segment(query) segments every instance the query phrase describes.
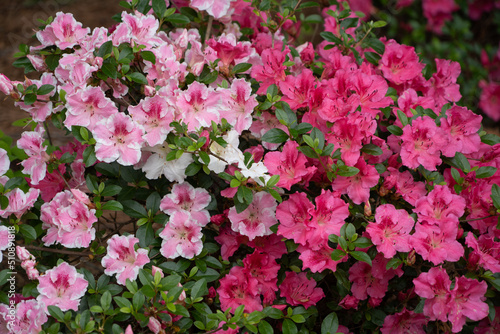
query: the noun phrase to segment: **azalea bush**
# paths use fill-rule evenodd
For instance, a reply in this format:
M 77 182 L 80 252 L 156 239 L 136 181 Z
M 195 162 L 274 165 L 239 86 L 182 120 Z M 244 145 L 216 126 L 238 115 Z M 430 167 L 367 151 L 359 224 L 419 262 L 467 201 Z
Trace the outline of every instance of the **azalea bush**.
M 287 333 L 396 333 L 455 332 L 493 333 L 500 330 L 500 234 L 498 229 L 500 208 L 500 138 L 482 130 L 482 117 L 461 102 L 458 62 L 437 58 L 431 66 L 424 63 L 414 47 L 380 35 L 386 23 L 352 11 L 347 3 L 204 0 L 134 0 L 121 3 L 124 8 L 113 27 L 85 28 L 71 14 L 59 12 L 35 32 L 40 45 L 20 47 L 15 64 L 40 75 L 19 83 L 0 74 L 0 89 L 28 114 L 21 138 L 15 144 L 8 138 L 0 138 L 0 218 L 0 246 L 8 267 L 0 273 L 0 327 L 3 332 L 32 333 Z M 53 126 L 66 132 L 67 143 L 55 146 L 50 133 Z

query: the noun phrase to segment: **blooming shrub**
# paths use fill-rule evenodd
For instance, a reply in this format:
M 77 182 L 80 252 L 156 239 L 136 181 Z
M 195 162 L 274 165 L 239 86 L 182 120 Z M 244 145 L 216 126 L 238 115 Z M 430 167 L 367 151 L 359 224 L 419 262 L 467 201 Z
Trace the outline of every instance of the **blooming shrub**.
M 42 73 L 39 80 L 12 81 L 0 74 L 0 89 L 28 114 L 27 129 L 13 148 L 6 140 L 0 151 L 0 250 L 9 250 L 3 259 L 10 267 L 0 272 L 0 329 L 4 332 L 35 333 L 180 333 L 184 332 L 231 333 L 365 333 L 484 332 L 499 325 L 500 239 L 500 138 L 481 130 L 482 117 L 461 104 L 458 62 L 437 58 L 432 74 L 414 47 L 374 34 L 387 23 L 360 19 L 344 2 L 318 8 L 317 2 L 220 0 L 206 1 L 133 0 L 121 3 L 126 9 L 113 27 L 86 29 L 70 14 L 58 13 L 36 33 L 40 46 L 21 46 L 16 64 Z M 457 7 L 451 0 L 443 4 L 423 0 L 423 11 L 433 30 L 439 33 Z M 51 141 L 49 124 L 67 132 L 67 144 L 57 146 Z M 321 43 L 300 42 L 300 31 L 312 32 L 320 28 Z M 351 1 L 352 8 L 370 12 L 361 2 Z M 12 279 L 24 283 L 12 291 Z M 18 267 L 10 249 L 17 251 Z

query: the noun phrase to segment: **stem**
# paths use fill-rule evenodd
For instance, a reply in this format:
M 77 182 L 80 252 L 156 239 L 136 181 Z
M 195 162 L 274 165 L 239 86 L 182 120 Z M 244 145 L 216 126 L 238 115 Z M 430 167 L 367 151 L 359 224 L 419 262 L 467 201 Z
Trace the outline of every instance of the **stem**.
M 36 250 L 41 251 L 45 251 L 54 253 L 70 255 L 81 256 L 89 256 L 94 254 L 84 252 L 55 249 L 43 247 L 36 246 L 30 245 L 25 245 L 24 247 L 28 249 Z
M 208 21 L 206 33 L 205 32 L 204 46 L 206 46 L 207 40 L 210 38 L 211 32 L 213 21 L 213 17 L 211 16 L 209 16 L 209 20 Z
M 459 222 L 467 222 L 481 220 L 493 217 L 496 217 L 496 215 L 490 215 L 488 216 L 479 218 L 471 219 L 459 220 Z
M 52 138 L 51 137 L 47 122 L 45 121 L 43 122 L 45 130 L 47 134 L 50 145 L 53 146 Z
M 361 44 L 364 40 L 370 33 L 372 29 L 372 27 L 370 27 L 366 34 L 364 36 L 360 41 L 356 43 L 355 47 L 360 46 Z

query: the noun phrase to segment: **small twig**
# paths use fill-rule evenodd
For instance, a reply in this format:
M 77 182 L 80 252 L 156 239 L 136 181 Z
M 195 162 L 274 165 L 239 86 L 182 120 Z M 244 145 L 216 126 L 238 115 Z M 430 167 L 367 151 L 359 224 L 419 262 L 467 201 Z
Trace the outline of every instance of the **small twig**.
M 205 34 L 204 45 L 205 47 L 209 38 L 210 38 L 211 32 L 213 22 L 213 18 L 214 17 L 210 16 L 208 21 L 206 33 Z
M 70 255 L 79 256 L 89 256 L 94 254 L 90 253 L 89 253 L 77 251 L 73 251 L 57 249 L 42 247 L 30 245 L 25 245 L 24 247 L 28 249 L 36 250 L 41 251 L 45 251 L 54 253 Z
M 53 146 L 52 138 L 51 137 L 47 122 L 45 121 L 43 122 L 45 130 L 47 134 L 50 145 Z
M 459 220 L 459 222 L 465 222 L 476 221 L 485 219 L 493 217 L 496 217 L 496 215 L 490 215 L 488 216 L 479 218 L 471 219 Z

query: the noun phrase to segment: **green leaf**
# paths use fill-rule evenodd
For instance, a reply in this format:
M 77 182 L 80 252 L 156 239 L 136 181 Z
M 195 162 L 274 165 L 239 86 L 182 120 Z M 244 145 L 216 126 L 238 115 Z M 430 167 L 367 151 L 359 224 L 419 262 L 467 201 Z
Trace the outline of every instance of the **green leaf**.
M 496 173 L 497 169 L 497 168 L 490 166 L 482 166 L 484 167 L 480 167 L 476 172 L 476 178 L 480 178 L 479 179 L 483 178 L 487 178 L 492 176 Z
M 460 183 L 459 181 L 461 177 L 460 174 L 457 169 L 453 168 L 451 168 L 451 174 L 454 180 L 458 183 Z
M 367 61 L 374 65 L 378 65 L 379 61 L 380 61 L 381 57 L 379 54 L 372 52 L 371 52 L 368 51 L 364 53 L 364 56 Z
M 387 22 L 383 21 L 384 20 L 381 20 L 374 22 L 373 27 L 375 28 L 379 28 L 383 27 L 387 25 Z
M 240 202 L 244 202 L 247 204 L 251 204 L 253 200 L 253 191 L 245 186 L 241 186 L 238 188 L 237 195 L 238 199 Z
M 62 311 L 59 307 L 53 305 L 49 305 L 48 308 L 49 314 L 57 320 L 57 321 L 64 322 L 64 315 Z
M 462 153 L 458 152 L 455 155 L 454 159 L 459 168 L 466 173 L 470 172 L 471 166 L 470 168 L 470 164 L 468 160 Z
M 50 71 L 54 71 L 58 66 L 59 65 L 59 61 L 61 57 L 60 55 L 49 55 L 45 58 L 45 62 Z
M 282 143 L 286 141 L 289 137 L 283 130 L 277 128 L 273 128 L 267 132 L 262 136 L 262 141 L 264 141 L 270 143 Z
M 117 68 L 117 64 L 115 59 L 111 57 L 104 61 L 102 66 L 101 69 L 103 73 L 104 74 L 108 77 L 113 79 L 117 79 L 118 75 Z
M 297 334 L 298 332 L 296 325 L 293 321 L 289 319 L 285 319 L 283 322 L 282 327 L 283 334 Z
M 162 18 L 164 13 L 167 9 L 165 0 L 152 0 L 152 5 L 154 13 L 161 19 Z
M 351 243 L 355 246 L 361 248 L 365 248 L 370 247 L 373 245 L 369 238 L 363 237 L 359 237 L 353 242 Z
M 114 196 L 118 194 L 119 194 L 122 189 L 120 186 L 116 185 L 107 185 L 104 190 L 101 194 L 101 196 Z
M 137 218 L 148 217 L 147 211 L 146 210 L 142 205 L 135 201 L 131 200 L 127 200 L 122 202 L 124 209 L 123 208 L 124 213 L 130 216 L 130 217 Z
M 189 164 L 186 169 L 185 172 L 186 176 L 193 176 L 197 174 L 200 170 L 202 166 L 201 164 L 194 162 L 190 164 Z
M 24 96 L 24 102 L 26 105 L 30 105 L 34 104 L 37 100 L 37 95 L 35 94 L 28 94 Z
M 399 127 L 395 125 L 391 125 L 387 127 L 387 129 L 390 133 L 396 135 L 394 136 L 399 136 L 403 135 L 403 130 Z
M 139 227 L 136 234 L 137 238 L 139 238 L 139 244 L 140 246 L 145 248 L 151 245 L 151 244 L 154 240 L 155 236 L 155 233 L 152 227 L 152 223 L 148 223 Z
M 371 266 L 372 265 L 372 261 L 370 257 L 367 253 L 360 251 L 352 251 L 348 253 L 354 258 L 359 261 L 362 261 L 367 263 Z
M 345 30 L 349 28 L 356 27 L 359 21 L 359 19 L 357 18 L 344 18 L 340 24 L 341 28 Z
M 345 257 L 346 253 L 346 252 L 340 249 L 336 249 L 332 251 L 331 258 L 334 261 L 338 261 Z
M 55 87 L 53 85 L 47 84 L 43 84 L 37 91 L 37 95 L 46 95 L 53 91 Z
M 111 304 L 112 298 L 111 294 L 109 291 L 105 291 L 101 297 L 100 301 L 102 308 L 104 311 L 108 310 Z
M 276 84 L 273 84 L 271 85 L 267 88 L 266 95 L 269 94 L 270 94 L 272 98 L 273 97 L 277 95 L 278 93 L 278 88 Z
M 159 210 L 161 199 L 160 194 L 159 196 L 158 192 L 152 192 L 148 197 L 146 201 L 146 210 L 148 211 L 152 210 L 151 211 L 154 215 Z
M 154 53 L 150 51 L 141 51 L 141 55 L 143 59 L 144 60 L 149 61 L 154 64 L 156 63 L 156 57 Z
M 274 332 L 273 328 L 267 321 L 263 320 L 261 320 L 258 325 L 258 329 L 260 334 L 273 334 Z
M 364 145 L 361 149 L 361 153 L 362 152 L 375 156 L 378 156 L 383 154 L 383 152 L 381 148 L 374 144 L 366 144 L 368 145 Z
M 500 137 L 494 134 L 486 134 L 480 137 L 482 142 L 491 146 L 495 145 L 500 143 Z
M 112 41 L 108 41 L 104 43 L 103 43 L 99 49 L 97 53 L 97 57 L 99 57 L 103 58 L 107 55 L 110 55 L 113 49 L 113 45 Z
M 359 173 L 359 169 L 355 167 L 349 166 L 345 166 L 339 166 L 337 171 L 337 175 L 347 177 L 353 176 L 358 174 Z
M 91 146 L 86 147 L 83 153 L 83 161 L 86 167 L 89 167 L 93 165 L 97 160 L 95 152 L 95 148 L 93 145 Z
M 404 112 L 398 109 L 397 112 L 398 118 L 401 122 L 403 126 L 403 127 L 409 124 L 409 122 L 408 118 Z
M 368 40 L 366 44 L 370 47 L 376 52 L 382 56 L 385 51 L 385 46 L 383 42 L 382 42 L 377 38 L 372 38 Z
M 339 326 L 339 322 L 338 317 L 335 312 L 332 312 L 325 317 L 321 325 L 321 334 L 335 334 L 337 331 Z
M 132 302 L 133 302 L 133 306 L 136 311 L 140 310 L 143 306 L 145 302 L 145 297 L 143 293 L 139 291 L 135 294 L 134 294 Z
M 393 269 L 397 269 L 402 262 L 400 258 L 394 257 L 389 260 L 386 266 L 386 270 Z
M 123 211 L 123 205 L 119 202 L 114 200 L 110 200 L 102 205 L 101 210 L 106 210 L 119 211 Z
M 125 76 L 130 80 L 140 84 L 146 85 L 149 83 L 143 73 L 135 72 L 127 75 Z
M 497 184 L 493 184 L 491 192 L 491 196 L 493 203 L 493 204 L 497 210 L 500 210 L 500 186 Z
M 37 234 L 35 228 L 29 225 L 25 224 L 20 224 L 19 227 L 21 234 L 27 238 L 35 240 L 37 238 Z
M 191 297 L 193 300 L 199 297 L 203 296 L 204 293 L 208 291 L 207 288 L 207 283 L 205 278 L 201 278 L 200 280 L 195 283 L 191 289 Z
M 252 66 L 252 64 L 248 63 L 241 63 L 236 65 L 235 65 L 231 71 L 232 74 L 234 74 L 248 71 Z
M 173 14 L 165 18 L 165 20 L 174 24 L 179 24 L 183 25 L 191 23 L 190 22 L 189 18 L 187 16 L 180 14 Z

